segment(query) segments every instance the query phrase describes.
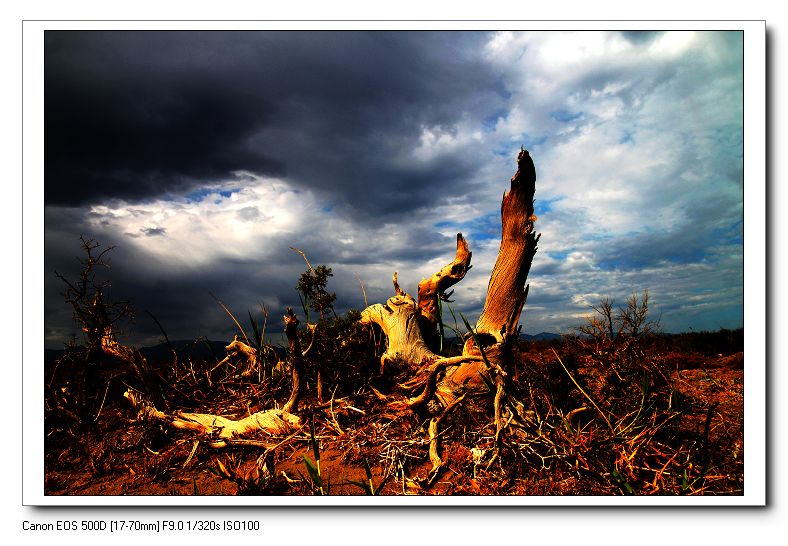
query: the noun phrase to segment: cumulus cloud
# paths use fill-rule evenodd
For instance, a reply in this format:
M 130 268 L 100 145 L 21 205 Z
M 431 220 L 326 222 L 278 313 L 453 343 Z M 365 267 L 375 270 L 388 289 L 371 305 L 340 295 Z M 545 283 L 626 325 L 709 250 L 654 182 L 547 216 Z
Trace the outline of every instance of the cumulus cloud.
M 71 326 L 50 269 L 72 267 L 80 233 L 117 246 L 112 272 L 115 293 L 156 314 L 173 337 L 228 336 L 231 325 L 207 292 L 213 291 L 240 313 L 262 301 L 275 312 L 299 302 L 293 286 L 305 263 L 289 246 L 304 249 L 311 262 L 332 266 L 340 308 L 363 306 L 358 273 L 372 302 L 387 298 L 395 269 L 407 290 L 450 260 L 459 230 L 470 240 L 475 267 L 456 289 L 457 308 L 472 316 L 480 310 L 499 244 L 500 202 L 521 143 L 530 150 L 537 167 L 536 209 L 542 240 L 530 275 L 531 289 L 524 319 L 526 332 L 568 330 L 601 297 L 625 298 L 648 287 L 666 331 L 742 326 L 742 36 L 735 32 L 436 32 L 46 32 L 45 242 L 47 342 L 58 343 Z M 129 331 L 146 343 L 156 338 L 158 328 L 139 319 Z

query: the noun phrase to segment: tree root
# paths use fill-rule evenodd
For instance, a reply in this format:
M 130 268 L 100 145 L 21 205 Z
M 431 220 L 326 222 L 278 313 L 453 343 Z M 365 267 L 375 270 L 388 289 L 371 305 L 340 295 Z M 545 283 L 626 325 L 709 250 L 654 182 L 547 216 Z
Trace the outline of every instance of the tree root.
M 255 413 L 243 419 L 233 420 L 219 415 L 195 413 L 177 412 L 172 415 L 159 411 L 137 391 L 129 389 L 124 393 L 124 397 L 138 410 L 138 414 L 141 418 L 162 421 L 175 428 L 194 432 L 207 440 L 212 447 L 224 447 L 228 445 L 245 443 L 249 445 L 249 441 L 238 442 L 245 436 L 261 431 L 271 434 L 287 434 L 300 426 L 300 418 L 283 410 L 273 409 Z
M 407 406 L 411 409 L 417 409 L 422 407 L 431 399 L 436 395 L 438 383 L 437 380 L 440 373 L 444 371 L 449 367 L 472 362 L 481 362 L 483 358 L 473 355 L 450 357 L 440 359 L 428 366 L 426 366 L 415 377 L 400 386 L 410 390 L 414 390 L 423 385 L 423 390 L 418 396 L 411 398 L 407 401 Z
M 446 407 L 440 416 L 431 419 L 428 428 L 428 432 L 430 441 L 429 452 L 429 456 L 433 466 L 426 478 L 413 480 L 420 486 L 425 489 L 431 487 L 439 478 L 444 468 L 445 464 L 440 456 L 440 442 L 439 425 L 465 398 L 467 394 L 463 394 Z

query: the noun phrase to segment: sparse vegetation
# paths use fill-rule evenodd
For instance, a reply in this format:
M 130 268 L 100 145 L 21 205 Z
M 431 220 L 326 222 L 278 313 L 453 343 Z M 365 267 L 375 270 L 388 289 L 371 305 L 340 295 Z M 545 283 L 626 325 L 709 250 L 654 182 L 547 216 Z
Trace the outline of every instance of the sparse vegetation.
M 326 362 L 329 402 L 319 403 L 316 391 L 308 390 L 302 403 L 315 415 L 293 434 L 264 435 L 217 450 L 185 431 L 174 435 L 161 423 L 131 420 L 116 394 L 109 395 L 92 431 L 69 432 L 54 397 L 79 385 L 81 361 L 68 350 L 57 363 L 56 386 L 47 392 L 47 493 L 52 494 L 108 493 L 213 494 L 421 494 L 741 494 L 743 486 L 742 369 L 728 357 L 741 351 L 741 331 L 698 332 L 671 336 L 659 333 L 644 311 L 648 299 L 631 297 L 618 313 L 608 299 L 593 309 L 586 323 L 564 341 L 518 342 L 514 350 L 515 392 L 525 404 L 518 413 L 504 412 L 507 433 L 501 433 L 484 408 L 460 405 L 442 421 L 442 473 L 429 485 L 431 468 L 429 427 L 416 412 L 392 411 L 389 398 L 399 390 L 396 372 L 378 375 L 379 333 L 358 323 L 358 312 L 326 320 L 314 337 L 315 354 L 307 357 L 304 383 L 313 386 L 318 362 Z M 207 412 L 242 417 L 286 400 L 290 386 L 287 374 L 267 375 L 265 382 L 227 361 L 195 361 L 182 357 L 152 364 L 152 373 L 164 376 L 176 392 L 190 393 L 189 402 Z M 136 371 L 117 362 L 99 389 L 117 393 L 124 382 L 135 381 Z M 303 343 L 308 344 L 312 334 L 306 326 L 298 331 Z M 266 344 L 256 330 L 254 339 L 262 348 Z M 173 399 L 163 402 L 167 408 L 183 401 Z M 626 324 L 634 311 L 639 324 Z
M 291 308 L 284 316 L 287 352 L 268 344 L 269 310 L 262 306 L 259 320 L 249 311 L 249 333 L 225 305 L 216 299 L 242 335 L 226 345 L 226 356 L 194 357 L 171 346 L 170 356 L 149 362 L 140 351 L 119 344 L 112 326 L 129 314 L 128 304 L 106 304 L 92 270 L 107 262 L 99 244 L 83 238 L 83 248 L 87 254 L 79 281 L 67 283 L 66 300 L 86 334 L 85 347 L 73 346 L 47 366 L 46 431 L 46 489 L 47 494 L 318 495 L 472 494 L 473 495 L 721 495 L 742 494 L 743 482 L 743 335 L 740 330 L 667 336 L 650 320 L 648 291 L 632 296 L 620 308 L 607 298 L 591 309 L 588 319 L 562 341 L 528 342 L 520 339 L 518 322 L 529 289 L 524 284 L 539 237 L 533 233 L 533 165 L 524 149 L 518 157 L 518 171 L 504 197 L 504 230 L 507 232 L 483 310 L 475 326 L 461 314 L 464 329 L 446 324 L 447 288 L 462 280 L 470 267 L 470 248 L 460 234 L 454 261 L 418 285 L 418 300 L 403 291 L 393 276 L 395 296 L 362 311 L 334 312 L 335 295 L 328 291 L 331 267 L 313 267 L 300 249 L 308 267 L 295 285 L 302 298 L 303 324 Z M 464 341 L 461 349 L 445 343 L 451 329 Z M 508 259 L 513 244 L 519 262 Z

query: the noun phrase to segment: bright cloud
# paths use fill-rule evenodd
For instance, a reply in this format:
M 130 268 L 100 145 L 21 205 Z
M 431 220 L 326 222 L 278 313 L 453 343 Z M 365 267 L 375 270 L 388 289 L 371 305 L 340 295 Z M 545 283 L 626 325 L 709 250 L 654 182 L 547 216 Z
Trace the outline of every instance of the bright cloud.
M 625 33 L 617 32 L 508 32 L 435 35 L 428 39 L 451 42 L 457 58 L 431 64 L 427 40 L 393 34 L 377 58 L 402 50 L 401 58 L 385 57 L 386 73 L 377 62 L 350 67 L 340 87 L 332 70 L 346 50 L 303 48 L 311 71 L 291 70 L 285 58 L 268 61 L 285 98 L 264 95 L 254 127 L 234 99 L 224 108 L 244 122 L 235 147 L 258 146 L 266 155 L 251 162 L 282 171 L 274 176 L 254 169 L 193 184 L 171 183 L 165 192 L 148 191 L 144 198 L 105 198 L 85 206 L 54 204 L 47 207 L 47 248 L 58 248 L 80 229 L 127 248 L 151 280 L 136 280 L 147 290 L 172 283 L 206 290 L 230 277 L 236 282 L 227 299 L 239 306 L 262 299 L 272 305 L 286 305 L 296 297 L 292 285 L 305 264 L 288 247 L 301 247 L 313 262 L 331 265 L 340 306 L 361 307 L 360 275 L 371 301 L 382 301 L 391 294 L 391 274 L 396 270 L 405 289 L 414 292 L 416 284 L 452 258 L 457 231 L 470 240 L 474 268 L 455 291 L 456 307 L 471 316 L 480 311 L 499 242 L 501 196 L 515 168 L 514 159 L 521 144 L 529 149 L 537 167 L 536 206 L 541 242 L 529 279 L 531 289 L 524 316 L 525 332 L 566 331 L 603 296 L 619 300 L 647 288 L 666 331 L 742 326 L 742 41 L 739 33 L 710 32 Z M 379 47 L 373 36 L 346 35 L 336 42 L 362 40 Z M 199 172 L 204 179 L 213 162 L 227 159 L 217 151 Z M 254 46 L 246 50 L 255 69 Z M 300 45 L 297 34 L 285 38 Z M 263 95 L 268 82 L 257 82 Z

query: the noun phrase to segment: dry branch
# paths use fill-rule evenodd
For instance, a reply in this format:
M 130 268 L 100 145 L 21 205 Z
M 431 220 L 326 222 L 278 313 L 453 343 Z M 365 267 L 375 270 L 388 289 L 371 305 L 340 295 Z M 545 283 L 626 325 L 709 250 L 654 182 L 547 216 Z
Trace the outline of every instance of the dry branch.
M 293 412 L 297 411 L 299 401 L 302 394 L 302 382 L 305 381 L 305 368 L 303 355 L 297 333 L 297 329 L 299 322 L 292 308 L 287 308 L 287 313 L 284 317 L 285 329 L 285 333 L 289 343 L 289 350 L 288 359 L 292 372 L 292 391 L 290 397 L 283 407 L 283 411 L 288 412 Z
M 430 442 L 429 449 L 429 458 L 433 466 L 426 479 L 420 480 L 416 480 L 419 485 L 424 488 L 431 487 L 438 479 L 445 465 L 440 455 L 440 437 L 439 426 L 448 415 L 462 402 L 466 395 L 463 394 L 444 409 L 440 416 L 431 419 L 428 426 L 428 433 Z
M 243 419 L 235 420 L 218 415 L 210 414 L 179 412 L 172 414 L 167 414 L 158 410 L 137 391 L 129 389 L 123 395 L 137 411 L 141 418 L 163 421 L 173 427 L 178 429 L 191 431 L 210 440 L 213 447 L 223 447 L 243 437 L 262 431 L 272 434 L 285 434 L 291 432 L 300 426 L 300 418 L 284 410 L 273 409 L 254 413 Z
M 440 298 L 446 302 L 451 293 L 446 294 L 446 290 L 463 279 L 471 267 L 470 263 L 472 254 L 469 250 L 468 245 L 461 233 L 458 233 L 456 255 L 454 260 L 429 278 L 422 279 L 418 286 L 418 304 L 423 318 L 433 325 L 438 325 L 438 302 Z
M 516 335 L 517 325 L 527 294 L 525 285 L 532 261 L 537 249 L 538 236 L 534 232 L 534 223 L 536 219 L 533 202 L 536 176 L 534 164 L 527 150 L 521 149 L 517 159 L 518 169 L 511 181 L 510 189 L 503 196 L 501 209 L 502 227 L 502 238 L 498 256 L 490 277 L 485 305 L 476 325 L 476 333 L 492 335 L 498 343 L 502 342 L 504 335 Z

